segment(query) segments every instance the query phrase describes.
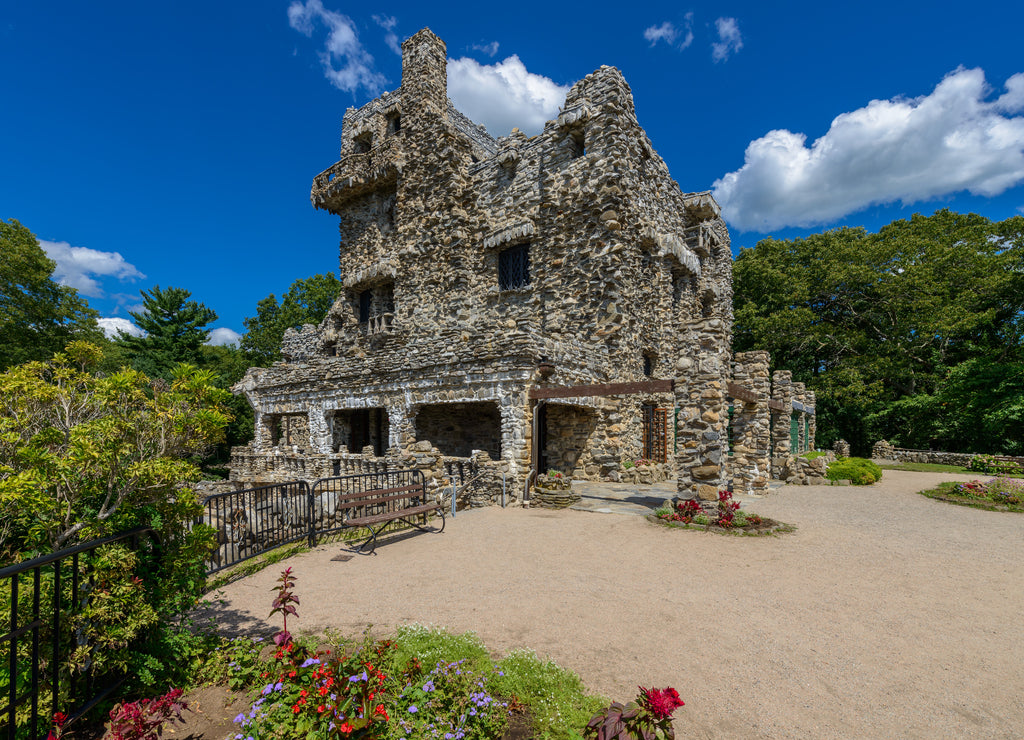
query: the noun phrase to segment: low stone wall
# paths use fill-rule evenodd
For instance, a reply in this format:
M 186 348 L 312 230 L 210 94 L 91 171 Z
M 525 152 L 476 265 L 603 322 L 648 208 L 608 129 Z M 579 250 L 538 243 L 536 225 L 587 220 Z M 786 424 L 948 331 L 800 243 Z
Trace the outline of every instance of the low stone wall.
M 674 473 L 668 464 L 652 463 L 647 465 L 639 465 L 626 469 L 622 469 L 619 473 L 619 482 L 637 484 L 650 484 L 665 481 L 674 478 Z M 608 480 L 613 480 L 610 476 Z
M 976 453 L 957 453 L 927 450 L 916 450 L 894 447 L 885 440 L 880 440 L 873 445 L 872 454 L 872 459 L 889 460 L 900 462 L 908 462 L 951 465 L 967 467 Z
M 772 459 L 773 469 L 780 471 L 777 477 L 788 485 L 823 485 L 827 482 L 825 476 L 828 465 L 836 459 L 835 453 L 827 452 L 813 459 L 800 456 L 789 456 Z

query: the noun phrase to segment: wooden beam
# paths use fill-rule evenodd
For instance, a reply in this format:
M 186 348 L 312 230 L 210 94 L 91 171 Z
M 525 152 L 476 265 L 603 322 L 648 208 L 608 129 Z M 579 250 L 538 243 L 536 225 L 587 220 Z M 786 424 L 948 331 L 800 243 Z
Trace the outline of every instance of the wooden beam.
M 786 409 L 785 404 L 781 401 L 774 399 L 768 399 L 768 405 L 770 409 L 778 411 L 785 411 Z
M 561 387 L 532 387 L 527 396 L 531 399 L 543 399 L 627 395 L 646 393 L 672 392 L 674 388 L 674 379 L 633 382 L 627 382 Z
M 760 396 L 756 392 L 732 382 L 727 382 L 727 392 L 729 396 L 734 399 L 750 403 L 756 403 L 760 400 Z

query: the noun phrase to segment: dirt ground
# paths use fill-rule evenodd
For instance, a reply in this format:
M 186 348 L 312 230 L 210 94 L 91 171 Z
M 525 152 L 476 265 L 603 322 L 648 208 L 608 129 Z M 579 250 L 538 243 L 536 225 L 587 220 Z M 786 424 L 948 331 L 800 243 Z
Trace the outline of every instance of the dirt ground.
M 1024 600 L 1024 516 L 957 507 L 914 494 L 939 482 L 968 476 L 887 471 L 882 481 L 870 487 L 785 487 L 744 504 L 748 510 L 796 525 L 797 532 L 763 539 L 663 528 L 640 517 L 586 512 L 488 508 L 460 513 L 442 534 L 420 534 L 381 545 L 374 555 L 337 563 L 340 545 L 328 545 L 288 561 L 298 578 L 300 629 L 315 632 L 330 628 L 356 636 L 370 623 L 381 632 L 409 622 L 440 626 L 454 632 L 475 631 L 496 654 L 524 646 L 578 673 L 592 690 L 623 702 L 635 696 L 637 684 L 676 687 L 687 705 L 677 712 L 677 736 L 707 738 L 1024 738 L 1024 640 L 1020 639 Z M 270 634 L 277 625 L 266 620 L 273 584 L 283 564 L 225 587 L 216 615 L 225 634 Z

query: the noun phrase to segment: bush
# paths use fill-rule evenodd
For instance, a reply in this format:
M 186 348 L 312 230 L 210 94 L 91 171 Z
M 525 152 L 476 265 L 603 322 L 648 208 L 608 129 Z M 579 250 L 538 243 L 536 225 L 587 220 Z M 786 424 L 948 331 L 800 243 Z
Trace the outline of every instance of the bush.
M 848 479 L 855 485 L 871 485 L 882 478 L 882 469 L 876 464 L 864 458 L 851 457 L 838 459 L 829 465 L 826 474 L 827 479 L 834 481 Z
M 1024 467 L 1015 462 L 1006 460 L 1000 460 L 991 455 L 976 455 L 971 458 L 968 468 L 973 472 L 977 472 L 994 475 L 1020 475 L 1024 474 Z

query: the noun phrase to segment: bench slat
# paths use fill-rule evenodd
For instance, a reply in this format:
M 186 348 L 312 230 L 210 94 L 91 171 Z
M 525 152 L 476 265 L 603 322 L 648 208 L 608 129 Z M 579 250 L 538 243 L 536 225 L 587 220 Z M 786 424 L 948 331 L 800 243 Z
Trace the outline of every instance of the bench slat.
M 375 489 L 370 489 L 358 492 L 341 494 L 337 497 L 338 502 L 364 498 L 369 496 L 380 495 L 418 490 L 422 491 L 424 487 L 420 484 L 413 484 L 409 485 L 389 488 Z
M 338 509 L 343 510 L 360 508 L 368 506 L 380 505 L 395 501 L 404 500 L 409 500 L 426 497 L 423 492 L 416 492 L 412 494 L 399 494 L 371 499 L 360 499 L 340 502 L 337 506 Z
M 353 518 L 345 519 L 345 524 L 349 526 L 365 526 L 391 520 L 400 519 L 422 513 L 442 509 L 439 504 L 434 503 L 416 506 L 364 517 Z

